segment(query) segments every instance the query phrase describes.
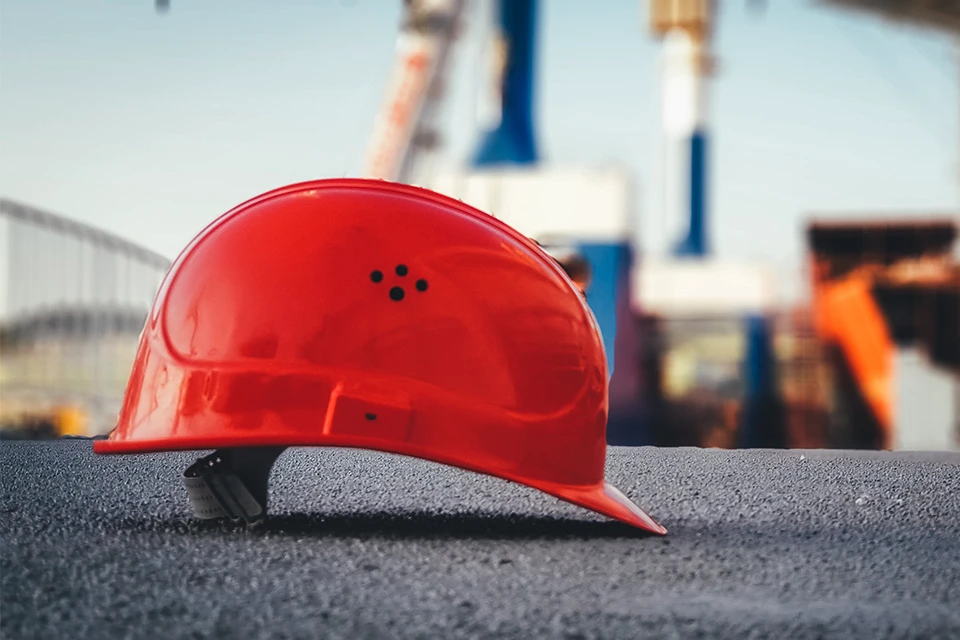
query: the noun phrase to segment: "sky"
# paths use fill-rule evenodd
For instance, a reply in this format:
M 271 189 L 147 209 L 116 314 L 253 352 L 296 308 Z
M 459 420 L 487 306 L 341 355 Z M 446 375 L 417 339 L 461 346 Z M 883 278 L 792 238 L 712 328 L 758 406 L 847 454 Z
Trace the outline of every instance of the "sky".
M 0 194 L 95 225 L 173 258 L 211 219 L 250 197 L 284 184 L 312 178 L 360 175 L 367 144 L 392 65 L 401 4 L 398 0 L 175 0 L 168 15 L 157 15 L 153 0 L 4 0 L 0 5 Z M 802 230 L 810 216 L 956 214 L 960 200 L 960 83 L 959 54 L 947 36 L 823 7 L 811 0 L 768 0 L 766 12 L 750 11 L 747 2 L 723 1 L 715 47 L 720 66 L 711 88 L 710 238 L 720 257 L 759 260 L 796 279 L 804 248 Z M 621 163 L 629 168 L 638 185 L 641 234 L 654 247 L 663 237 L 659 75 L 659 45 L 647 29 L 645 4 L 637 0 L 544 0 L 541 4 L 537 78 L 536 125 L 545 165 Z M 474 30 L 455 53 L 453 92 L 445 113 L 448 163 L 462 163 L 477 141 L 474 118 L 480 47 Z

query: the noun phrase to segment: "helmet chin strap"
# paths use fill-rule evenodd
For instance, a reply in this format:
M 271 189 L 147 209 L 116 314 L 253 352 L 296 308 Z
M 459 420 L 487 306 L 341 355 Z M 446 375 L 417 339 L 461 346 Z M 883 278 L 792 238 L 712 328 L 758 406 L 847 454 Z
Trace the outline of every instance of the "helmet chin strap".
M 203 519 L 228 518 L 236 524 L 244 523 L 249 527 L 255 526 L 262 521 L 267 511 L 268 481 L 274 463 L 286 447 L 246 448 L 222 449 L 198 460 L 183 472 L 183 481 L 196 517 Z

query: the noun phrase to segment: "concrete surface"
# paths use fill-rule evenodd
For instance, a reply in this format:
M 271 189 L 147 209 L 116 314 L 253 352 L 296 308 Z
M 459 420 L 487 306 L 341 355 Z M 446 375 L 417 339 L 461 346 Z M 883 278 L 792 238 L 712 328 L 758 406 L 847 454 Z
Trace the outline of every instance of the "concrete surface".
M 0 635 L 4 638 L 605 638 L 960 638 L 960 455 L 694 450 L 610 449 L 608 476 L 671 530 L 666 538 L 649 537 L 524 487 L 418 460 L 351 450 L 289 450 L 281 458 L 274 474 L 272 518 L 261 530 L 251 532 L 192 521 L 179 475 L 195 454 L 98 458 L 85 441 L 2 443 L 2 541 Z

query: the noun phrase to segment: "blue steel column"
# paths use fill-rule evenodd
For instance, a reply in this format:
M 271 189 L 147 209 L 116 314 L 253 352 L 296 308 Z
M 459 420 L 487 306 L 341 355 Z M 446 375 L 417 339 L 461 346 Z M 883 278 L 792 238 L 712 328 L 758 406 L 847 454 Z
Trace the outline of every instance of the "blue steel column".
M 501 86 L 499 123 L 485 134 L 472 163 L 476 167 L 503 165 L 532 165 L 539 161 L 538 147 L 533 123 L 534 73 L 535 69 L 537 0 L 494 0 L 498 16 L 497 26 L 504 44 L 506 57 Z
M 629 244 L 623 243 L 579 242 L 576 247 L 579 252 L 590 264 L 592 271 L 592 284 L 587 293 L 587 302 L 593 312 L 599 326 L 607 358 L 608 372 L 612 377 L 616 365 L 617 345 L 618 309 L 620 301 L 629 294 L 628 283 L 631 254 Z
M 770 319 L 762 315 L 751 315 L 746 318 L 747 345 L 743 372 L 745 389 L 737 440 L 737 448 L 786 448 L 788 443 L 786 419 L 782 397 L 777 385 L 776 359 L 773 344 L 773 332 Z
M 708 160 L 707 133 L 703 130 L 695 130 L 689 141 L 690 153 L 689 186 L 689 206 L 688 229 L 686 237 L 676 246 L 675 254 L 682 256 L 694 256 L 701 257 L 707 255 L 710 251 L 707 239 L 707 192 Z

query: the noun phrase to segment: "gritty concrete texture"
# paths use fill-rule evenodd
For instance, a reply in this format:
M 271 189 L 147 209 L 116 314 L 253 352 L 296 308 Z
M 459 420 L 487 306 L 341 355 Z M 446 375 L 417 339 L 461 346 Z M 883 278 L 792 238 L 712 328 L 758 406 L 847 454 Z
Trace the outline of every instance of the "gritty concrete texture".
M 626 638 L 960 638 L 960 456 L 837 452 L 610 449 L 607 476 L 670 530 L 666 538 L 651 537 L 525 487 L 419 460 L 355 450 L 289 449 L 277 463 L 271 489 L 271 519 L 258 531 L 193 521 L 178 474 L 199 454 L 95 457 L 88 441 L 3 442 L 0 636 L 7 640 L 23 638 Z

